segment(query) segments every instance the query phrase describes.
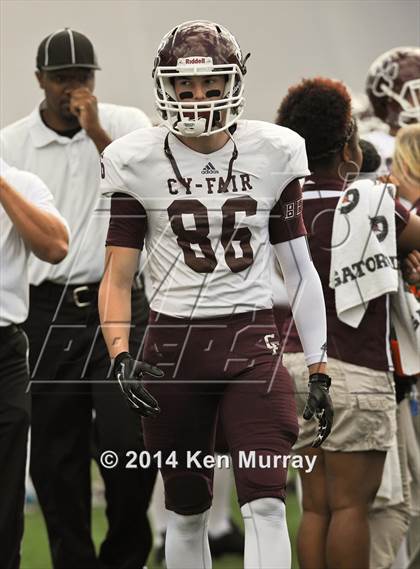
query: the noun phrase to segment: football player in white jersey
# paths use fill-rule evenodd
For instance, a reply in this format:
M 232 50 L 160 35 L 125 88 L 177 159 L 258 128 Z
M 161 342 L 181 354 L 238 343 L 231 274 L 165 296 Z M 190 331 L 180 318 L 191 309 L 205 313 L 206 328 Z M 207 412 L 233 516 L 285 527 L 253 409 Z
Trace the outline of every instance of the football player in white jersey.
M 389 132 L 379 129 L 366 134 L 362 137 L 374 144 L 382 158 L 382 162 L 378 173 L 384 175 L 389 173 L 395 146 L 395 137 L 399 129 L 406 125 L 420 122 L 420 47 L 396 47 L 384 53 L 373 62 L 369 69 L 366 84 L 366 91 L 376 117 L 380 119 L 389 128 Z
M 291 378 L 281 363 L 278 336 L 273 317 L 270 272 L 271 246 L 278 257 L 304 349 L 309 373 L 309 389 L 305 417 L 319 417 L 319 432 L 313 444 L 320 445 L 331 429 L 333 411 L 328 392 L 331 379 L 326 374 L 326 321 L 322 289 L 308 249 L 302 211 L 300 179 L 308 174 L 304 140 L 289 129 L 257 121 L 239 120 L 243 109 L 243 80 L 246 60 L 233 36 L 224 27 L 207 21 L 190 21 L 176 27 L 164 37 L 158 49 L 153 72 L 156 102 L 164 124 L 119 139 L 105 150 L 102 162 L 103 193 L 112 196 L 105 272 L 100 291 L 100 309 L 103 331 L 114 366 L 114 374 L 131 409 L 150 419 L 142 420 L 146 449 L 155 456 L 163 476 L 169 519 L 166 540 L 166 561 L 168 569 L 209 568 L 211 563 L 207 534 L 207 519 L 212 497 L 214 430 L 219 414 L 232 458 L 239 501 L 245 525 L 245 569 L 290 567 L 291 557 L 284 507 L 287 459 L 298 432 Z M 153 288 L 150 319 L 141 356 L 128 353 L 131 284 L 144 241 Z

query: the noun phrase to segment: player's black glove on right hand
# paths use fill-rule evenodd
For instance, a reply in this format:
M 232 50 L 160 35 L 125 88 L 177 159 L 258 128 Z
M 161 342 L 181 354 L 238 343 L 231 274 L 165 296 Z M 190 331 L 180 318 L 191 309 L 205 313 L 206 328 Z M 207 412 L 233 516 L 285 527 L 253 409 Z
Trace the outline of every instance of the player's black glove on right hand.
M 118 382 L 125 398 L 130 408 L 137 413 L 146 417 L 154 416 L 160 413 L 160 409 L 158 403 L 155 399 L 142 385 L 142 378 L 146 375 L 150 375 L 154 377 L 161 377 L 164 375 L 163 371 L 156 367 L 141 361 L 137 361 L 127 352 L 122 352 L 115 357 L 113 372 L 115 378 Z
M 315 415 L 319 423 L 319 427 L 317 435 L 312 443 L 312 447 L 319 447 L 329 435 L 332 427 L 334 414 L 333 405 L 329 393 L 329 388 L 331 384 L 331 379 L 328 375 L 321 373 L 314 373 L 310 375 L 308 387 L 309 389 L 308 397 L 303 414 L 304 420 L 309 420 Z

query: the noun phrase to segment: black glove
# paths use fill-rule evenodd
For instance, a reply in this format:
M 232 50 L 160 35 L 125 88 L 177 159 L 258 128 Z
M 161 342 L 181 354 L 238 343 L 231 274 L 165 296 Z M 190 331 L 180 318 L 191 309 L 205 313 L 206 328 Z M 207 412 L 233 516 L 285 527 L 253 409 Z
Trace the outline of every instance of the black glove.
M 141 381 L 144 375 L 149 375 L 155 377 L 161 377 L 164 375 L 163 371 L 156 367 L 141 361 L 137 361 L 127 352 L 122 352 L 114 359 L 113 375 L 118 382 L 129 407 L 134 411 L 139 414 L 146 417 L 154 416 L 160 413 L 160 409 L 158 403 L 155 399 L 143 386 Z
M 317 435 L 312 443 L 312 447 L 319 447 L 329 435 L 332 427 L 334 414 L 333 405 L 329 393 L 329 388 L 331 384 L 331 379 L 328 375 L 321 373 L 314 373 L 310 375 L 308 387 L 309 389 L 308 397 L 303 414 L 304 420 L 309 420 L 315 415 L 319 423 L 319 427 Z

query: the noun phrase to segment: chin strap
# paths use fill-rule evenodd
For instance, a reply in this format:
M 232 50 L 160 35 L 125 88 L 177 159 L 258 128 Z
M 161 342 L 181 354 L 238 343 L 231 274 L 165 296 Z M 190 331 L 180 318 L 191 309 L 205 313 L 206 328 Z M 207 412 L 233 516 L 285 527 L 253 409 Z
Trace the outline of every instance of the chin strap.
M 177 180 L 187 191 L 189 189 L 187 184 L 181 174 L 175 159 L 169 146 L 169 131 L 165 137 L 164 146 L 164 152 L 166 156 L 169 160 Z M 238 152 L 236 144 L 229 129 L 227 133 L 233 144 L 234 148 L 229 162 L 228 169 L 228 174 L 223 186 L 220 190 L 220 194 L 228 191 L 228 187 L 231 181 L 232 175 L 233 165 L 238 156 Z
M 182 136 L 194 137 L 198 137 L 202 135 L 205 131 L 207 122 L 205 118 L 200 118 L 196 121 L 188 120 L 180 120 L 176 123 L 176 127 L 179 132 Z
M 174 128 L 176 128 L 182 136 L 194 137 L 198 137 L 202 135 L 206 130 L 207 123 L 207 119 L 202 117 L 196 120 L 186 119 L 180 119 L 178 113 L 178 121 L 174 124 Z M 221 127 L 221 112 L 215 109 L 213 116 L 212 123 L 212 127 Z

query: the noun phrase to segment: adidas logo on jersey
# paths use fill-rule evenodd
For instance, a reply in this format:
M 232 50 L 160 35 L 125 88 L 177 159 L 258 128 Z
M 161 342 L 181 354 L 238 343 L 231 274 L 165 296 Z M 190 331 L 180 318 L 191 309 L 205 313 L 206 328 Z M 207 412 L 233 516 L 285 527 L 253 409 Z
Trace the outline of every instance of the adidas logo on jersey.
M 216 174 L 220 173 L 218 171 L 210 161 L 203 169 L 201 172 L 201 174 L 206 175 L 212 174 Z

